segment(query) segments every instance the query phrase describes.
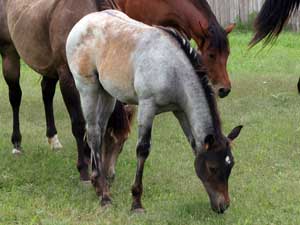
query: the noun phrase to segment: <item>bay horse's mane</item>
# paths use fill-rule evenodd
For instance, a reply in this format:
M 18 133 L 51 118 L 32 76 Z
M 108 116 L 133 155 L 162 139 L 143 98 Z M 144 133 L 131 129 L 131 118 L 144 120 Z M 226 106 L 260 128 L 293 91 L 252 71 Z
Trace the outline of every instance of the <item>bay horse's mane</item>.
M 282 31 L 286 23 L 290 17 L 300 6 L 300 0 L 266 0 L 261 9 L 254 22 L 255 34 L 253 38 L 250 43 L 250 46 L 253 46 L 264 39 L 265 39 L 264 43 L 265 45 L 275 40 Z
M 212 87 L 210 83 L 208 78 L 206 69 L 203 64 L 201 56 L 195 49 L 191 47 L 189 40 L 187 39 L 176 30 L 172 28 L 166 27 L 168 28 L 164 27 L 157 26 L 158 28 L 162 30 L 168 34 L 173 38 L 174 38 L 184 52 L 187 57 L 192 65 L 196 73 L 203 88 L 213 120 L 213 124 L 215 133 L 214 134 L 215 136 L 219 141 L 222 136 L 221 127 L 221 121 L 218 110 L 215 95 Z
M 227 36 L 227 34 L 223 28 L 222 28 L 218 22 L 216 17 L 207 1 L 205 0 L 193 0 L 197 6 L 201 9 L 202 12 L 206 14 L 207 20 L 209 21 L 208 28 L 207 32 L 204 35 L 203 39 L 209 38 L 211 40 L 210 45 L 212 45 L 208 47 L 213 47 L 219 50 L 219 52 L 223 52 L 225 50 L 229 50 L 228 48 L 229 44 Z

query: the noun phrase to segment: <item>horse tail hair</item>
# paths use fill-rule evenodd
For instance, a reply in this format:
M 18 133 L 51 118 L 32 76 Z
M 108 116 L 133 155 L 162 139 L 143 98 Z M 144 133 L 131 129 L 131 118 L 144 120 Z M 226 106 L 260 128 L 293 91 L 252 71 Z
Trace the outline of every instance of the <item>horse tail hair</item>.
M 107 129 L 108 130 L 110 131 L 112 136 L 118 140 L 121 139 L 127 139 L 128 136 L 131 130 L 131 127 L 135 112 L 135 107 L 130 105 L 126 105 L 123 103 L 119 101 L 117 101 L 113 112 L 108 122 Z
M 254 22 L 254 26 L 255 32 L 254 36 L 249 44 L 251 48 L 252 47 L 264 39 L 264 45 L 266 45 L 275 40 L 276 40 L 280 33 L 282 32 L 283 28 L 292 14 L 299 8 L 300 4 L 300 0 L 266 0 L 261 9 Z

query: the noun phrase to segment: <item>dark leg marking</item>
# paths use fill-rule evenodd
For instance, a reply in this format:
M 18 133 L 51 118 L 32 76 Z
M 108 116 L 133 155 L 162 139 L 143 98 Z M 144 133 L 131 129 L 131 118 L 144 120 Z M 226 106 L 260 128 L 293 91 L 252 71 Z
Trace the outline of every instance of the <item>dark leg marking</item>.
M 90 150 L 84 138 L 85 134 L 85 122 L 81 108 L 79 94 L 76 88 L 74 80 L 70 71 L 66 64 L 58 68 L 59 80 L 61 90 L 64 101 L 70 116 L 72 127 L 72 133 L 76 140 L 77 145 L 78 155 L 77 167 L 80 173 L 80 180 L 86 181 L 90 179 L 88 169 L 90 154 Z
M 20 75 L 20 58 L 18 54 L 13 46 L 9 46 L 1 50 L 2 60 L 2 64 L 3 74 L 6 82 L 9 88 L 9 98 L 10 102 L 13 112 L 13 132 L 11 137 L 11 141 L 14 147 L 13 152 L 17 154 L 21 152 L 21 142 L 22 138 L 20 130 L 19 119 L 19 110 L 21 102 L 22 94 L 21 88 L 19 83 Z

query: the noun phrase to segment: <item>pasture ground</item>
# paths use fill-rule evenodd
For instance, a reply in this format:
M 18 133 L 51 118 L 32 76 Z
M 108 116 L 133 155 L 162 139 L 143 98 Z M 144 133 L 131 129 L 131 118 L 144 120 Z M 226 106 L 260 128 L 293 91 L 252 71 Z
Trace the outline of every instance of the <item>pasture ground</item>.
M 231 208 L 223 215 L 217 215 L 210 208 L 208 197 L 194 171 L 192 152 L 175 118 L 170 114 L 163 114 L 156 118 L 153 132 L 152 151 L 145 167 L 143 203 L 148 213 L 137 215 L 130 213 L 131 198 L 130 189 L 134 177 L 136 161 L 135 154 L 136 124 L 120 158 L 117 167 L 117 176 L 112 188 L 113 206 L 105 210 L 101 209 L 93 188 L 81 185 L 75 165 L 77 157 L 74 140 L 71 134 L 70 122 L 58 88 L 55 99 L 55 116 L 60 139 L 64 147 L 60 152 L 51 152 L 45 137 L 45 120 L 40 88 L 40 77 L 23 64 L 21 83 L 23 91 L 23 99 L 21 107 L 21 127 L 23 138 L 24 155 L 17 157 L 11 154 L 12 147 L 10 141 L 12 122 L 12 116 L 8 98 L 8 92 L 4 79 L 0 81 L 0 224 L 6 225 L 11 224 L 139 224 L 241 224 L 245 225 L 280 224 L 300 224 L 300 97 L 297 92 L 296 86 L 300 73 L 300 43 L 298 34 L 285 33 L 271 49 L 268 47 L 258 54 L 258 48 L 247 52 L 247 43 L 250 39 L 250 33 L 233 33 L 231 37 L 231 56 L 229 64 L 233 88 L 229 97 L 218 101 L 225 133 L 229 132 L 235 125 L 244 124 L 244 129 L 234 145 L 235 166 L 230 179 Z

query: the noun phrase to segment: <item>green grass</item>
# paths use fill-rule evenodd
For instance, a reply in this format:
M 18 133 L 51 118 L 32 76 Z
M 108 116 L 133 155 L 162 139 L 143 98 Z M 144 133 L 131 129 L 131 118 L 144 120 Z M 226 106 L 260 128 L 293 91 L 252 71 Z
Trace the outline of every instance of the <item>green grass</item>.
M 131 198 L 130 189 L 135 171 L 135 158 L 136 124 L 119 160 L 116 179 L 112 188 L 113 206 L 105 211 L 101 209 L 92 187 L 81 186 L 75 165 L 77 157 L 74 140 L 71 134 L 70 122 L 58 88 L 55 99 L 55 116 L 60 139 L 65 148 L 59 152 L 52 152 L 47 144 L 45 134 L 45 121 L 39 81 L 40 77 L 23 64 L 21 83 L 23 91 L 23 99 L 21 107 L 21 128 L 23 136 L 23 147 L 26 153 L 17 158 L 11 154 L 12 147 L 10 141 L 12 118 L 7 88 L 3 78 L 0 82 L 0 204 L 0 224 L 147 224 L 258 224 L 300 224 L 300 97 L 297 93 L 296 85 L 300 74 L 300 49 L 299 34 L 285 33 L 272 48 L 268 47 L 260 53 L 258 48 L 247 51 L 247 44 L 251 37 L 250 33 L 233 33 L 231 37 L 231 54 L 229 66 L 233 88 L 229 97 L 218 101 L 225 134 L 235 126 L 243 123 L 245 127 L 234 146 L 235 165 L 230 180 L 231 208 L 223 215 L 216 215 L 210 208 L 208 197 L 194 171 L 192 152 L 177 122 L 171 114 L 164 114 L 156 118 L 153 131 L 152 151 L 145 167 L 143 204 L 148 212 L 139 216 L 130 213 Z

